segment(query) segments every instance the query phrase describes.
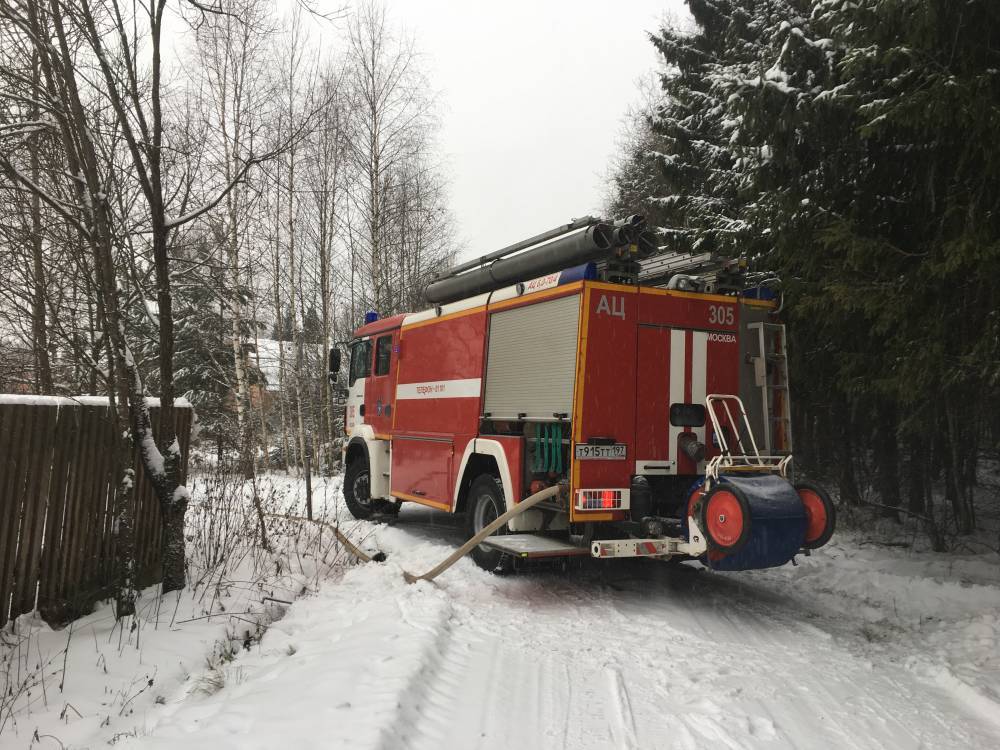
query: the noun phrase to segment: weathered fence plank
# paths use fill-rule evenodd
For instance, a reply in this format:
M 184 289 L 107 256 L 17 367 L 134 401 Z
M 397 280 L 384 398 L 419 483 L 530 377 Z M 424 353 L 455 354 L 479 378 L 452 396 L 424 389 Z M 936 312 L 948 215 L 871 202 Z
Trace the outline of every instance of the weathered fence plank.
M 0 554 L 0 623 L 5 623 L 9 607 L 13 584 L 14 549 L 16 548 L 20 521 L 22 492 L 16 489 L 21 476 L 20 463 L 24 457 L 24 452 L 20 448 L 17 437 L 22 434 L 22 429 L 29 415 L 28 411 L 0 404 L 0 434 L 6 433 L 6 448 L 0 459 L 3 472 L 0 476 L 0 549 L 4 550 L 4 554 Z
M 40 563 L 39 578 L 39 601 L 46 601 L 54 599 L 57 593 L 60 582 L 58 567 L 62 551 L 60 535 L 66 524 L 65 517 L 67 482 L 71 466 L 68 456 L 73 446 L 75 421 L 77 417 L 77 409 L 60 409 L 57 414 L 54 439 L 55 445 L 55 453 L 52 460 L 43 548 L 51 550 L 50 554 L 42 556 Z
M 112 422 L 106 400 L 87 397 L 82 399 L 3 396 L 0 400 L 0 625 L 37 607 L 43 617 L 53 622 L 64 621 L 90 610 L 95 601 L 113 594 L 115 579 L 115 488 L 119 480 L 113 473 Z M 136 544 L 136 582 L 144 587 L 161 580 L 159 503 L 136 454 L 136 490 L 132 505 Z M 182 452 L 181 476 L 185 479 L 193 411 L 183 404 L 175 412 L 175 425 Z M 158 407 L 150 405 L 156 433 L 160 422 Z
M 57 412 L 54 408 L 36 411 L 25 481 L 24 498 L 22 502 L 22 519 L 17 560 L 14 576 L 14 595 L 11 606 L 22 612 L 33 610 L 37 583 L 37 560 L 42 547 L 41 531 L 44 526 L 47 500 L 44 490 L 48 483 L 52 460 L 51 445 Z
M 67 599 L 73 594 L 80 596 L 79 590 L 73 591 L 82 569 L 84 552 L 82 529 L 86 522 L 86 498 L 95 491 L 90 483 L 96 454 L 101 447 L 98 439 L 99 423 L 95 417 L 96 408 L 83 406 L 77 411 L 80 418 L 79 430 L 73 458 L 73 485 L 70 491 L 71 507 L 67 515 L 68 524 L 63 531 L 65 552 L 63 562 L 62 579 L 63 599 Z
M 2 565 L 3 606 L 1 611 L 4 615 L 10 606 L 11 599 L 16 595 L 17 582 L 16 575 L 17 553 L 20 547 L 19 542 L 23 520 L 25 480 L 31 453 L 31 441 L 17 438 L 32 432 L 36 414 L 29 412 L 18 414 L 15 438 L 11 445 L 15 454 L 10 465 L 10 475 L 6 484 L 7 496 L 3 502 L 8 508 L 0 542 L 6 551 L 0 558 Z

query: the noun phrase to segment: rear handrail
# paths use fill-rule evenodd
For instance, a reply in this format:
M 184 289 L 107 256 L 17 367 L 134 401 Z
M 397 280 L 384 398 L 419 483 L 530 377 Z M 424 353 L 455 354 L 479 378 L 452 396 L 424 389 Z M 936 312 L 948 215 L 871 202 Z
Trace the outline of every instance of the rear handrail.
M 708 394 L 706 398 L 706 405 L 717 438 L 724 454 L 732 453 L 720 424 L 716 404 L 721 404 L 725 410 L 728 421 L 735 431 L 735 440 L 744 457 L 748 455 L 740 436 L 740 426 L 733 417 L 729 404 L 734 401 L 739 408 L 739 412 L 752 445 L 754 456 L 759 459 L 760 455 L 753 432 L 743 402 L 738 396 L 730 394 Z
M 706 465 L 706 477 L 717 481 L 720 473 L 744 471 L 761 471 L 779 474 L 787 479 L 787 468 L 792 458 L 791 454 L 781 456 L 771 455 L 761 455 L 744 405 L 740 397 L 730 394 L 708 394 L 706 398 L 707 411 L 712 423 L 714 433 L 722 451 L 720 455 L 714 456 Z M 735 442 L 740 452 L 734 455 L 720 422 L 718 409 L 720 405 L 725 412 L 728 422 L 733 427 Z M 747 451 L 740 435 L 740 427 L 733 415 L 733 411 L 730 407 L 731 402 L 737 406 L 742 423 L 752 447 L 752 454 Z

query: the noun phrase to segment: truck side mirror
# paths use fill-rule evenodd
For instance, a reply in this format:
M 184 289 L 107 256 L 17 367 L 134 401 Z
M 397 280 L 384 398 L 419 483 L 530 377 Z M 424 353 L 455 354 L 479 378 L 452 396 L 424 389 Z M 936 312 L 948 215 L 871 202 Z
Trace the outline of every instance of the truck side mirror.
M 335 397 L 335 401 L 337 405 L 346 405 L 347 401 L 348 393 L 347 389 L 340 388 L 336 390 Z
M 335 385 L 337 383 L 338 375 L 341 364 L 341 352 L 339 348 L 335 347 L 330 349 L 329 354 L 328 377 L 331 384 Z

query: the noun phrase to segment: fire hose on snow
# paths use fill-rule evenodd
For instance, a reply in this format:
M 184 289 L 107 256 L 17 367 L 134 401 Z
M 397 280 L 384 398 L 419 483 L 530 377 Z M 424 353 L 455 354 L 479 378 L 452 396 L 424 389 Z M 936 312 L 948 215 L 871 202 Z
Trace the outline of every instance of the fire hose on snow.
M 265 513 L 264 517 L 274 518 L 280 520 L 287 520 L 301 522 L 314 523 L 329 529 L 332 531 L 337 539 L 348 552 L 363 562 L 369 562 L 373 561 L 380 562 L 385 559 L 384 553 L 378 552 L 374 556 L 370 556 L 358 547 L 336 526 L 325 521 L 316 519 L 311 519 L 300 516 L 282 515 L 270 513 Z
M 422 580 L 431 581 L 445 571 L 510 520 L 545 500 L 556 496 L 559 492 L 559 486 L 551 486 L 528 497 L 500 516 L 467 541 L 433 569 L 421 575 L 415 575 L 406 571 L 403 572 L 405 580 L 410 584 Z M 296 516 L 289 516 L 274 514 L 265 514 L 266 516 L 284 520 L 292 520 L 302 522 L 312 522 L 330 529 L 348 552 L 363 562 L 380 562 L 385 560 L 385 554 L 380 552 L 372 557 L 358 547 L 336 526 L 325 521 Z
M 542 490 L 528 497 L 500 516 L 467 541 L 443 561 L 425 574 L 417 576 L 404 571 L 404 578 L 409 583 L 414 583 L 421 580 L 431 581 L 455 563 L 511 519 L 533 507 L 543 501 L 556 496 L 560 490 L 559 486 L 553 486 Z

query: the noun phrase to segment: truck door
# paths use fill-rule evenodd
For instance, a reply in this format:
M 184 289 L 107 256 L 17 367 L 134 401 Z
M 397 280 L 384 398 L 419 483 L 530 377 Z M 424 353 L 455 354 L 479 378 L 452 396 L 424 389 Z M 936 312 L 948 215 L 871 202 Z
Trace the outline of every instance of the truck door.
M 367 423 L 371 425 L 377 437 L 388 434 L 392 426 L 392 415 L 395 398 L 395 387 L 396 343 L 398 339 L 398 331 L 389 331 L 374 337 L 374 362 L 373 371 L 365 390 L 365 411 Z
M 348 395 L 345 416 L 345 432 L 350 435 L 355 425 L 366 424 L 365 392 L 366 388 L 366 382 L 371 372 L 372 358 L 372 341 L 368 339 L 355 341 L 351 347 L 351 356 L 348 381 Z
M 701 462 L 696 462 L 680 448 L 682 437 L 704 444 L 706 437 L 704 402 L 707 391 L 709 332 L 640 324 L 638 337 L 636 447 L 636 473 L 650 475 L 691 475 L 700 473 L 703 469 Z
M 635 457 L 637 474 L 657 475 L 672 474 L 676 467 L 669 448 L 669 396 L 671 332 L 669 328 L 639 325 L 638 330 L 637 363 L 637 380 L 636 389 L 638 404 L 636 415 L 636 440 Z

